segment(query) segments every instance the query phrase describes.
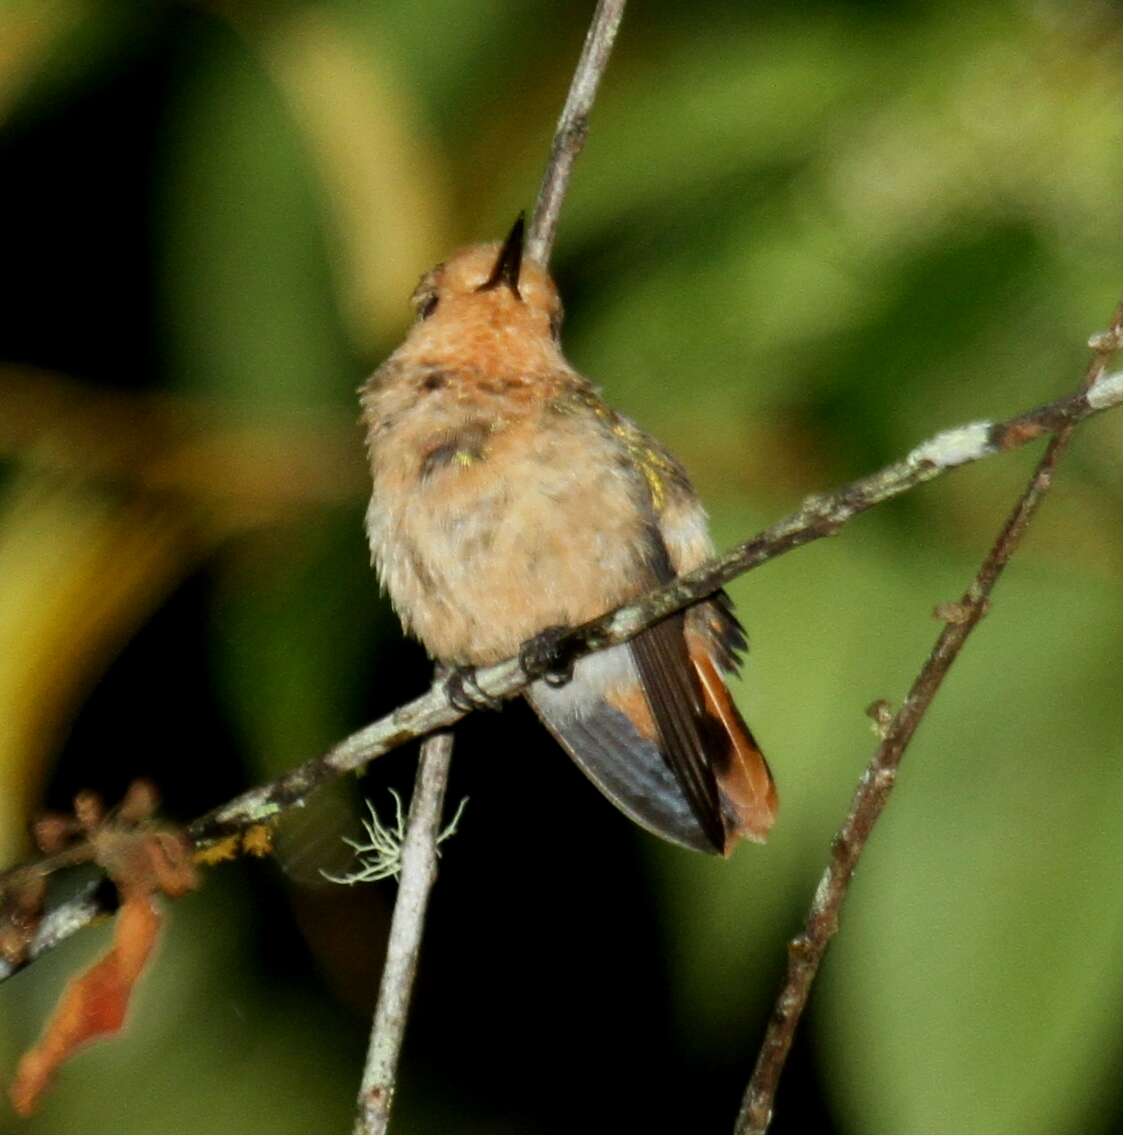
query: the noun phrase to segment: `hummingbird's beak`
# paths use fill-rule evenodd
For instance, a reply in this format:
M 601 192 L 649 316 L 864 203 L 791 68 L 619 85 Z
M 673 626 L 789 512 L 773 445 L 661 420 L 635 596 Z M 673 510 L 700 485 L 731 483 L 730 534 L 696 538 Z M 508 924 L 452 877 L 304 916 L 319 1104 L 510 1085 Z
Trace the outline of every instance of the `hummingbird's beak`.
M 506 285 L 517 299 L 522 299 L 518 286 L 522 260 L 525 223 L 522 211 L 503 244 L 489 279 L 476 290 L 485 291 L 491 290 L 502 284 Z

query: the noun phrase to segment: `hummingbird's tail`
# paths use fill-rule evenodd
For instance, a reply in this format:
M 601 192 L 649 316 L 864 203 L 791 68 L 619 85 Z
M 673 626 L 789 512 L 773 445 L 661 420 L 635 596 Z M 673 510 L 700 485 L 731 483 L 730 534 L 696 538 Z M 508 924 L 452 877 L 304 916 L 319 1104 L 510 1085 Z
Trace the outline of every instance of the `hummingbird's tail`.
M 703 637 L 685 635 L 682 617 L 673 617 L 633 641 L 578 661 L 571 682 L 559 689 L 540 681 L 526 695 L 541 720 L 596 786 L 631 819 L 664 839 L 700 851 L 729 855 L 740 838 L 764 841 L 778 807 L 772 778 L 764 758 L 736 708 Z
M 691 659 L 702 687 L 706 706 L 713 720 L 721 724 L 721 735 L 726 741 L 725 755 L 715 760 L 714 765 L 727 820 L 727 841 L 724 853 L 729 854 L 739 838 L 764 843 L 777 815 L 778 801 L 774 780 L 769 765 L 749 728 L 742 717 L 718 668 L 704 646 L 688 636 Z

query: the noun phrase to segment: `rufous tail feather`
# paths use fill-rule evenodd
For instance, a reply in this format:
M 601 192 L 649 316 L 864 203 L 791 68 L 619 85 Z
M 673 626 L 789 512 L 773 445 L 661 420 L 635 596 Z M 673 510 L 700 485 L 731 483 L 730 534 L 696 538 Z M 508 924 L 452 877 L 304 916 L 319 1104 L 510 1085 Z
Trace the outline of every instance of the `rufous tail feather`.
M 720 725 L 730 744 L 724 759 L 716 755 L 713 765 L 726 808 L 727 834 L 725 854 L 729 855 L 740 838 L 763 843 L 775 820 L 778 802 L 774 781 L 766 760 L 735 704 L 726 684 L 705 647 L 692 637 L 690 655 L 703 690 L 707 710 Z

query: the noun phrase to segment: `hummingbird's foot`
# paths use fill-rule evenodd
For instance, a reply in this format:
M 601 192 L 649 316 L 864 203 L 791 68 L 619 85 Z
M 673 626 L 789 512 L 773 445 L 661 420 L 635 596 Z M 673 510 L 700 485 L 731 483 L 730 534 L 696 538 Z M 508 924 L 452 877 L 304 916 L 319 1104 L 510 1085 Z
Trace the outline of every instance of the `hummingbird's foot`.
M 550 626 L 522 644 L 519 655 L 520 664 L 527 675 L 540 675 L 547 685 L 557 688 L 566 685 L 573 677 L 574 659 L 566 644 L 571 629 L 564 626 Z
M 480 709 L 497 710 L 502 709 L 502 701 L 487 694 L 480 685 L 476 673 L 476 668 L 471 666 L 449 668 L 444 678 L 445 684 L 445 691 L 451 705 L 460 712 L 467 713 Z

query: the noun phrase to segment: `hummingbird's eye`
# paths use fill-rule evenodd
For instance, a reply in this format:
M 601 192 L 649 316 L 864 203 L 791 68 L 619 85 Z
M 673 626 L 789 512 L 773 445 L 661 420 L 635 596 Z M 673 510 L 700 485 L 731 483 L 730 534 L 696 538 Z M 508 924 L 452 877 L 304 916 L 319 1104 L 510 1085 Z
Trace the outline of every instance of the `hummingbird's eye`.
M 430 293 L 421 299 L 418 308 L 419 317 L 423 320 L 429 318 L 435 311 L 438 305 L 438 298 L 436 293 Z

